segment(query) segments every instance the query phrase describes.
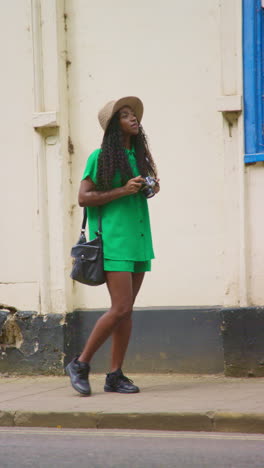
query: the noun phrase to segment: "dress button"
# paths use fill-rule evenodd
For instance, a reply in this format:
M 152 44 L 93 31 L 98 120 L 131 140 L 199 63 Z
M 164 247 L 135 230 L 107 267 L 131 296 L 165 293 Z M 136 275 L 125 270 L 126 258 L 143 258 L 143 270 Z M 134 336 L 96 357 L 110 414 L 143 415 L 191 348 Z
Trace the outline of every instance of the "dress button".
M 144 235 L 145 234 L 141 233 L 141 237 L 144 237 Z

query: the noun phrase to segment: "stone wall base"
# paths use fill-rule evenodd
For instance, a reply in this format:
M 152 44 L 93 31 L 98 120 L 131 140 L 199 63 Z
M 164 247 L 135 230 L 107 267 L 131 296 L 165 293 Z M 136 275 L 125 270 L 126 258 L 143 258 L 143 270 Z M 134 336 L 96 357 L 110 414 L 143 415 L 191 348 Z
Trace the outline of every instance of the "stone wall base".
M 133 317 L 133 331 L 124 365 L 125 372 L 178 373 L 206 374 L 225 373 L 225 375 L 241 377 L 246 376 L 253 377 L 264 376 L 264 308 L 234 308 L 224 309 L 220 307 L 190 307 L 174 308 L 161 308 L 135 309 Z M 65 315 L 53 314 L 42 316 L 34 312 L 18 311 L 0 311 L 0 373 L 13 373 L 25 375 L 36 374 L 63 374 L 65 365 L 77 354 L 81 352 L 86 340 L 99 317 L 103 314 L 104 310 L 76 310 Z M 93 372 L 108 372 L 110 364 L 111 341 L 107 340 L 94 357 L 91 364 Z

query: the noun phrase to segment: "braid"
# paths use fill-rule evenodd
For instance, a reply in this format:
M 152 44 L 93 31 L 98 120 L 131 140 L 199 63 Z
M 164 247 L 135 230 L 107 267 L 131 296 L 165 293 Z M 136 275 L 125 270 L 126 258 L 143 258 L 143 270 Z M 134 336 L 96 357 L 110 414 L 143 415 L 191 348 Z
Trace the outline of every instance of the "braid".
M 119 113 L 117 112 L 111 120 L 105 132 L 101 147 L 101 152 L 98 161 L 98 166 L 97 177 L 98 181 L 97 188 L 100 190 L 108 190 L 112 188 L 112 182 L 116 172 L 120 173 L 122 184 L 125 184 L 133 175 L 123 144 L 123 136 L 119 124 Z M 156 177 L 157 173 L 155 165 L 149 150 L 146 136 L 141 125 L 140 124 L 138 135 L 132 137 L 131 141 L 135 149 L 137 163 L 140 174 L 145 177 L 145 176 L 150 175 Z
M 142 125 L 139 125 L 139 134 L 131 138 L 135 148 L 136 156 L 137 163 L 140 174 L 144 177 L 148 176 L 157 177 L 157 169 L 149 149 L 146 135 L 143 129 Z

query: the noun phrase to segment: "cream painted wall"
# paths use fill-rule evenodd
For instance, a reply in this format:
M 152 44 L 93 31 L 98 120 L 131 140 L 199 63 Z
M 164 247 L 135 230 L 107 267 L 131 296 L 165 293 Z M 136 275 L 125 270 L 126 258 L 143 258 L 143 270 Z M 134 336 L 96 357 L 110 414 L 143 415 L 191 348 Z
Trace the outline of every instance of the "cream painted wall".
M 64 0 L 12 0 L 1 7 L 0 25 L 2 37 L 0 43 L 2 60 L 1 75 L 1 100 L 2 112 L 0 145 L 1 151 L 1 181 L 0 186 L 1 212 L 0 303 L 26 310 L 35 310 L 43 314 L 53 312 L 64 313 L 72 309 L 72 282 L 69 277 L 71 262 L 69 253 L 72 242 L 71 229 L 71 211 L 70 157 L 68 153 L 67 78 L 66 67 L 67 60 L 64 9 Z
M 263 241 L 264 237 L 263 201 L 264 193 L 263 183 L 264 171 L 264 164 L 261 162 L 253 166 L 249 166 L 246 171 L 247 173 L 247 221 L 248 247 L 248 275 L 249 303 L 253 305 L 263 305 L 264 301 L 264 269 L 263 265 L 264 251 L 264 245 Z
M 137 0 L 127 6 L 121 0 L 92 2 L 85 0 L 14 0 L 5 3 L 0 16 L 2 57 L 9 57 L 1 71 L 1 100 L 2 110 L 0 175 L 1 222 L 0 302 L 24 309 L 37 310 L 42 313 L 70 311 L 77 307 L 94 308 L 107 306 L 109 302 L 106 287 L 90 288 L 72 283 L 69 276 L 71 266 L 70 247 L 78 237 L 82 211 L 77 205 L 78 188 L 87 157 L 101 143 L 102 132 L 97 121 L 97 110 L 108 100 L 131 94 L 139 95 L 145 103 L 143 122 L 159 171 L 162 191 L 158 196 L 149 201 L 156 257 L 152 273 L 148 273 L 136 306 L 148 306 L 247 305 L 247 300 L 260 305 L 264 299 L 262 290 L 261 235 L 263 229 L 261 223 L 262 165 L 249 168 L 245 177 L 243 161 L 243 128 L 241 115 L 232 113 L 238 120 L 230 127 L 223 111 L 232 110 L 232 98 L 238 103 L 242 90 L 241 45 L 241 0 L 172 1 L 156 2 Z M 73 144 L 73 152 L 68 152 L 68 136 Z
M 0 265 L 0 301 L 23 309 L 38 309 L 39 293 L 37 274 L 36 249 L 36 197 L 37 191 L 36 168 L 32 143 L 33 75 L 31 29 L 31 11 L 29 2 L 14 0 L 1 6 L 0 24 L 1 38 L 0 44 L 1 66 L 1 75 L 0 98 L 1 106 L 0 175 L 1 222 Z
M 238 143 L 242 135 L 240 130 L 234 125 L 233 136 L 229 137 L 229 128 L 218 111 L 217 97 L 223 94 L 241 94 L 241 68 L 235 57 L 241 56 L 241 20 L 240 1 L 227 2 L 215 0 L 177 2 L 170 0 L 163 2 L 135 1 L 129 6 L 118 0 L 111 2 L 101 0 L 95 5 L 84 0 L 67 0 L 69 57 L 72 64 L 69 69 L 70 125 L 75 151 L 73 162 L 73 193 L 77 199 L 80 178 L 88 155 L 101 144 L 102 134 L 97 119 L 98 109 L 108 100 L 130 94 L 140 96 L 146 105 L 142 123 L 149 138 L 152 151 L 159 169 L 162 192 L 149 202 L 156 256 L 152 273 L 147 275 L 143 289 L 137 302 L 137 306 L 148 306 L 238 304 L 240 291 L 239 234 L 239 173 L 238 160 L 241 156 Z M 105 288 L 88 289 L 76 284 L 74 288 L 74 307 L 100 307 L 109 302 Z M 74 230 L 78 232 L 82 211 L 76 206 L 74 212 Z M 229 75 L 223 74 L 222 67 L 226 60 L 230 70 Z M 226 38 L 230 41 L 230 49 L 226 52 Z M 230 213 L 230 198 L 233 209 Z

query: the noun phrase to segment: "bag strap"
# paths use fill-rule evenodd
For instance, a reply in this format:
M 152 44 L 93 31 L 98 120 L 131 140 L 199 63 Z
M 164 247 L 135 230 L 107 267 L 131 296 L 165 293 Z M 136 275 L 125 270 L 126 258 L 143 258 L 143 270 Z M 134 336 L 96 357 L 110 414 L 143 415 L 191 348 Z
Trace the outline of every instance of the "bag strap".
M 83 218 L 81 232 L 84 233 L 86 228 L 87 218 L 87 211 L 85 206 L 83 209 Z
M 87 220 L 87 210 L 85 206 L 83 209 L 83 218 L 81 232 L 83 234 L 85 233 Z M 99 206 L 98 208 L 99 213 L 98 216 L 98 234 L 102 235 L 102 223 L 101 210 Z

